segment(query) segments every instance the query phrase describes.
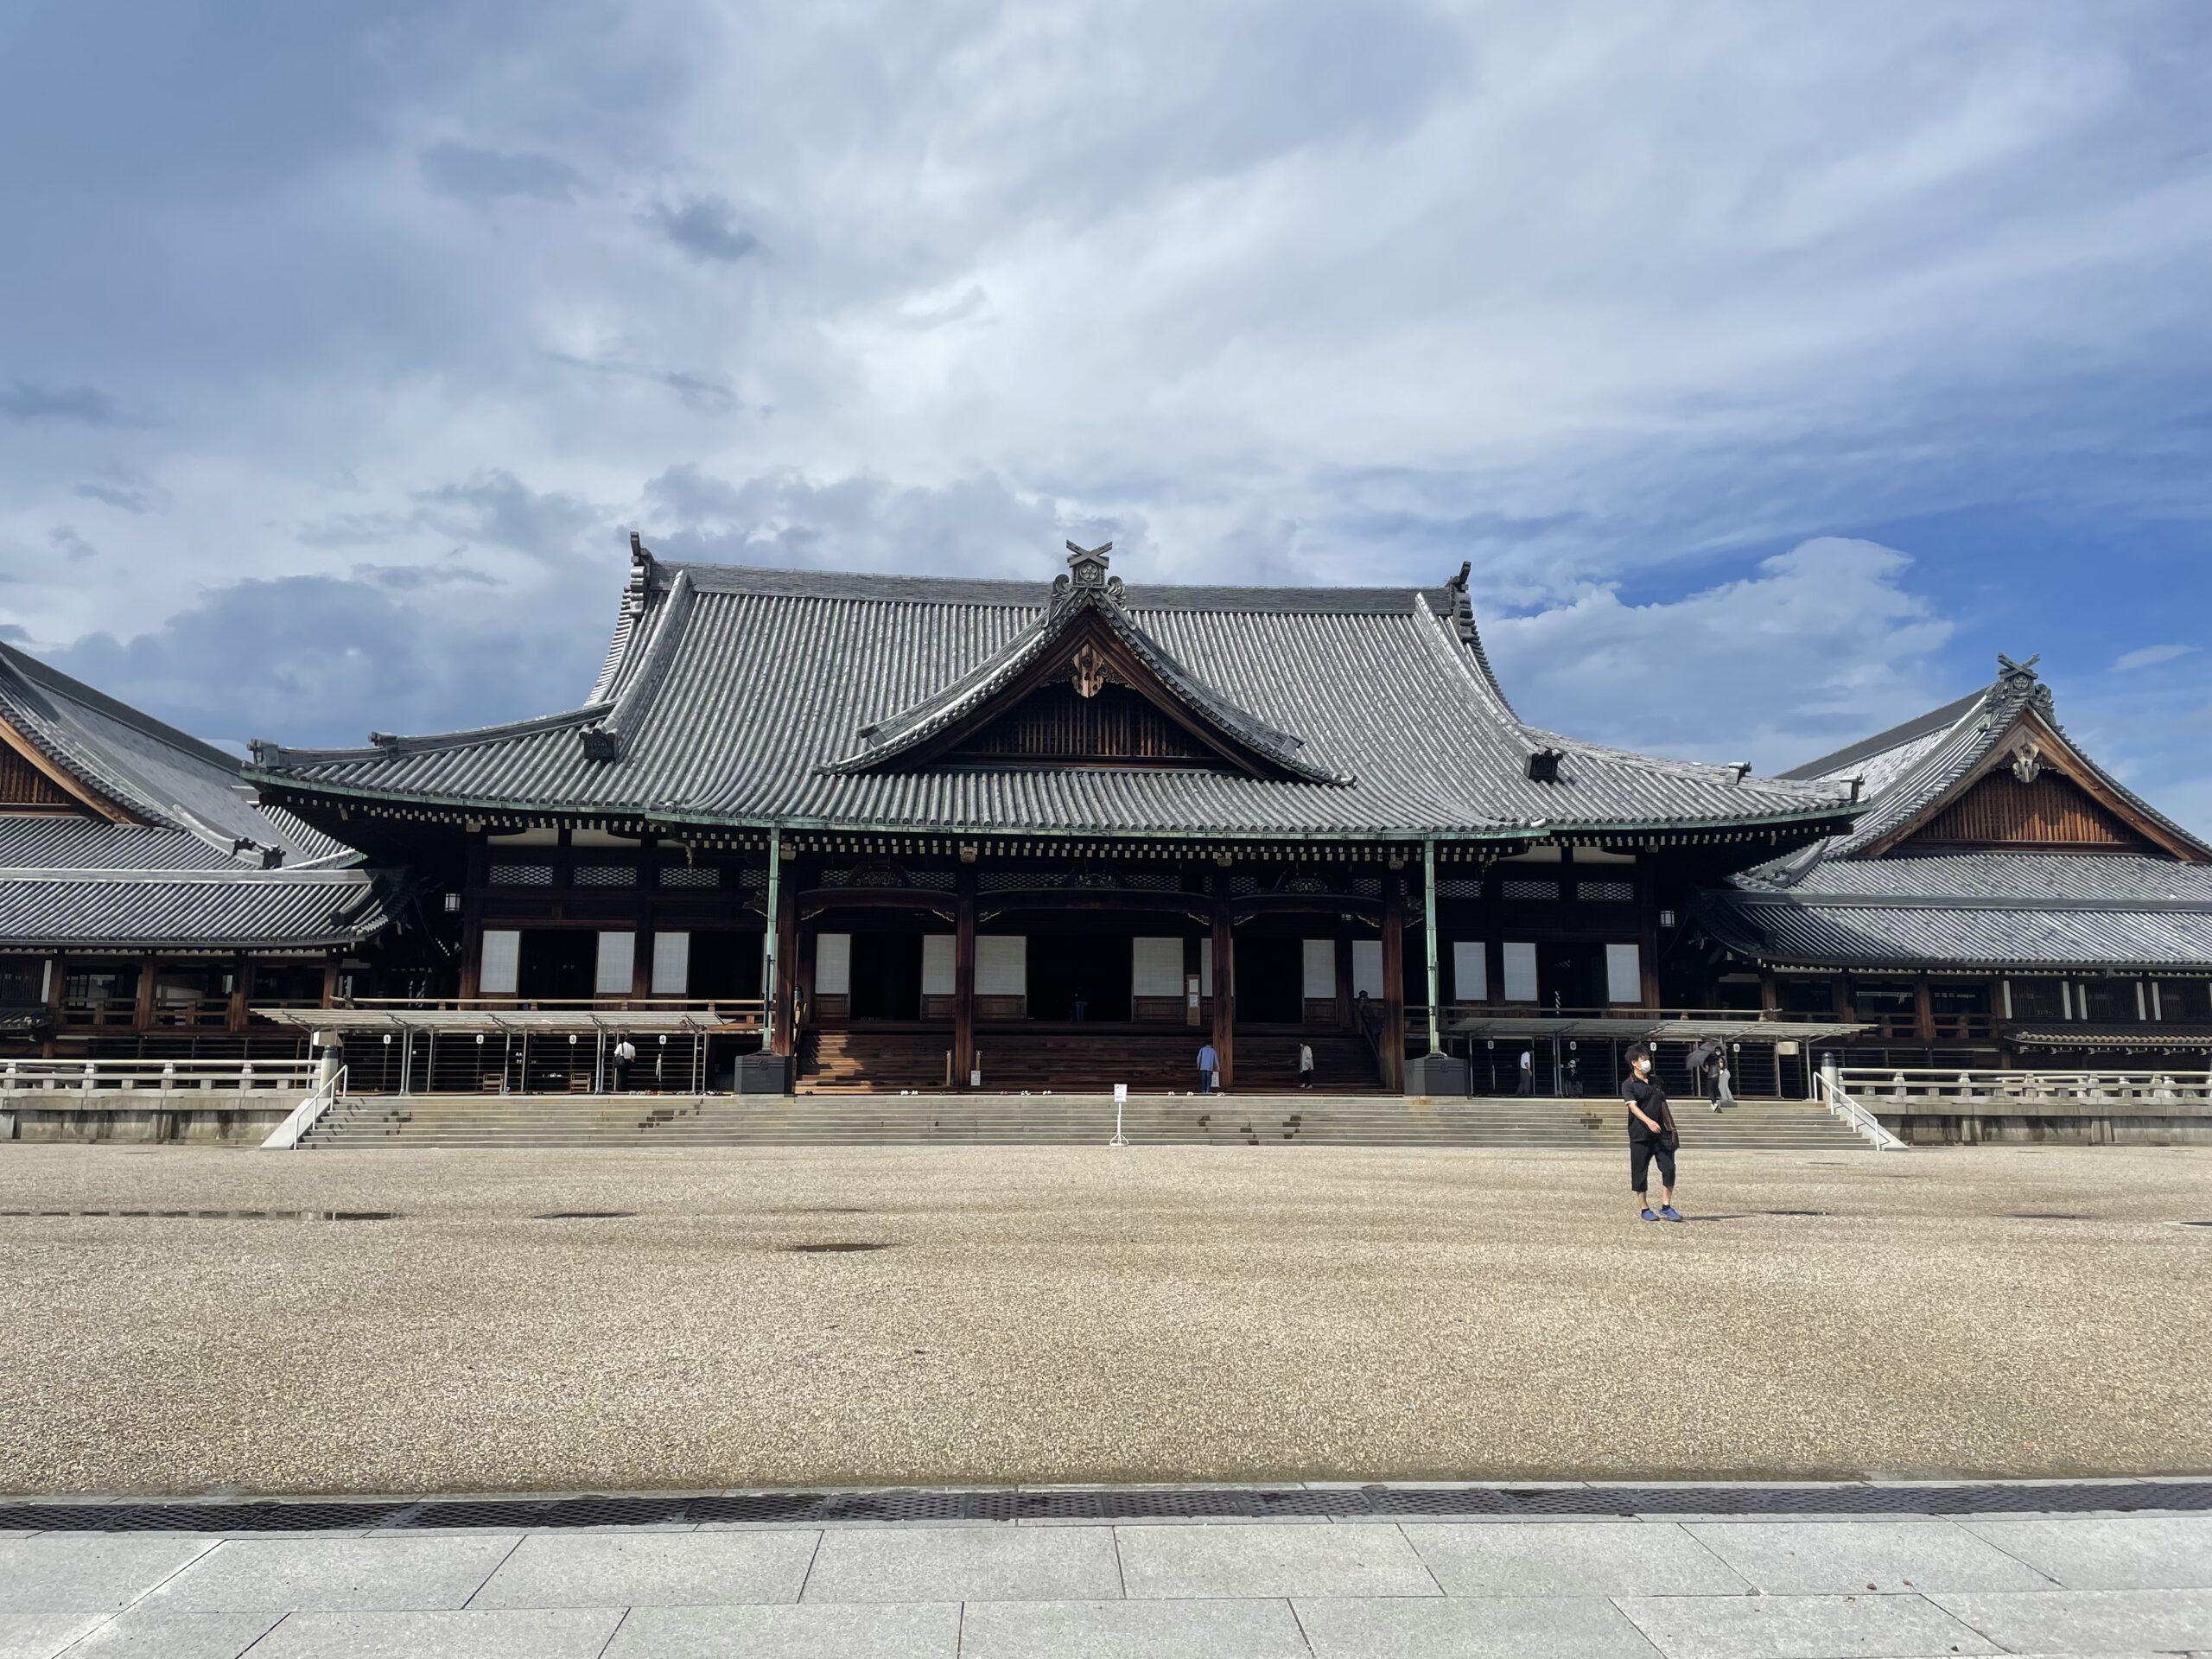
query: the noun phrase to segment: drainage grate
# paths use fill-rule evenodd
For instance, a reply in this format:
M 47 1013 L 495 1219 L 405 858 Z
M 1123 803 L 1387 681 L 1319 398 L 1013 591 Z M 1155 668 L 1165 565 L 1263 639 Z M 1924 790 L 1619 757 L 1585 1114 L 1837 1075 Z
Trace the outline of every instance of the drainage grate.
M 91 1209 L 0 1210 L 0 1217 L 80 1218 L 187 1218 L 193 1219 L 356 1222 L 378 1221 L 396 1218 L 398 1212 L 386 1211 L 257 1210 L 160 1210 Z
M 0 1529 L 102 1532 L 219 1531 L 308 1531 L 380 1527 L 409 1529 L 529 1529 L 739 1522 L 810 1526 L 845 1520 L 892 1523 L 950 1521 L 1229 1519 L 1281 1516 L 1398 1517 L 1626 1517 L 1642 1515 L 1789 1516 L 1868 1515 L 1921 1516 L 1996 1514 L 2167 1511 L 2212 1513 L 2212 1481 L 2157 1482 L 2107 1481 L 2051 1484 L 1878 1484 L 1495 1487 L 1174 1488 L 745 1492 L 695 1496 L 591 1495 L 558 1498 L 437 1498 L 419 1500 L 0 1503 Z
M 637 1212 L 613 1211 L 567 1211 L 533 1215 L 532 1219 L 544 1221 L 601 1219 L 632 1218 Z

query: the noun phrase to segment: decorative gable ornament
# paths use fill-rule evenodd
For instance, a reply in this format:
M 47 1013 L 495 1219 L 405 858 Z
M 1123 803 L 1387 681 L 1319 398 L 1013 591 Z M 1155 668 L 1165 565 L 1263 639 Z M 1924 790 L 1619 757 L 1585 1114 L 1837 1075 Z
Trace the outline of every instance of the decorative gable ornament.
M 1095 697 L 1105 688 L 1110 677 L 1106 658 L 1093 642 L 1086 640 L 1077 650 L 1071 661 L 1071 683 L 1078 696 L 1087 699 Z
M 1350 785 L 1355 778 L 1306 753 L 1303 739 L 1273 727 L 1201 680 L 1141 627 L 1125 607 L 1123 583 L 1107 573 L 1111 542 L 1085 549 L 1070 541 L 1066 571 L 1053 581 L 1045 617 L 932 695 L 890 718 L 857 729 L 864 749 L 822 768 L 830 774 L 926 767 L 943 760 L 953 765 L 1208 766 L 1273 781 Z
M 2031 736 L 2024 736 L 2012 747 L 2010 766 L 2012 775 L 2022 784 L 2033 784 L 2043 767 L 2041 745 Z

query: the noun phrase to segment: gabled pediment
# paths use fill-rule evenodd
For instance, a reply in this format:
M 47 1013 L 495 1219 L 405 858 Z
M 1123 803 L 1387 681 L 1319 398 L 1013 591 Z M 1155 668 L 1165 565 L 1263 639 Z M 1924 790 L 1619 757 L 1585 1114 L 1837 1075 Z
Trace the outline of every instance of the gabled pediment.
M 1070 543 L 1069 573 L 1056 580 L 1046 614 L 984 662 L 915 706 L 858 733 L 867 748 L 825 768 L 836 773 L 918 769 L 937 766 L 1211 766 L 1275 780 L 1348 785 L 1351 777 L 1316 762 L 1300 737 L 1276 729 L 1203 683 L 1142 630 L 1123 607 L 1122 582 L 1106 575 L 1108 546 L 1087 550 Z
M 0 717 L 0 814 L 84 814 L 118 823 L 134 823 L 141 821 L 100 790 L 56 761 L 10 721 Z
M 1993 732 L 1985 753 L 1950 784 L 1857 855 L 1875 858 L 1897 850 L 1992 849 L 2163 854 L 2187 861 L 2204 861 L 2206 849 L 2150 810 L 2067 739 L 2047 714 L 2048 696 L 2027 702 L 2011 722 Z

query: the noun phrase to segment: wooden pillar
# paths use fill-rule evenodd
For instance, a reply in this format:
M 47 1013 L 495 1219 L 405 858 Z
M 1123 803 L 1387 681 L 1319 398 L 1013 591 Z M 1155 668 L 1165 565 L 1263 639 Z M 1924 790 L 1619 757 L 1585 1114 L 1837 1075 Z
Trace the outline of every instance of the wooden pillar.
M 1916 1034 L 1923 1043 L 1932 1043 L 1936 1037 L 1930 982 L 1926 974 L 1915 976 L 1915 1002 Z
M 1435 845 L 1433 840 L 1424 842 L 1425 957 L 1427 987 L 1427 1049 L 1431 1055 L 1440 1053 L 1439 1014 L 1441 997 L 1438 938 L 1438 889 L 1435 870 Z
M 134 1013 L 134 1022 L 137 1032 L 142 1035 L 153 1028 L 156 958 L 148 954 L 141 958 Z
M 251 971 L 251 962 L 242 952 L 234 957 L 232 973 L 232 987 L 226 1012 L 226 1027 L 232 1033 L 244 1033 L 248 1027 L 249 976 Z
M 1404 991 L 1403 896 L 1402 870 L 1386 868 L 1383 878 L 1383 903 L 1381 934 L 1384 1001 L 1384 1024 L 1381 1066 L 1384 1090 L 1393 1092 L 1403 1091 L 1407 1020 Z
M 1762 1016 L 1770 1020 L 1778 1011 L 1778 991 L 1776 976 L 1770 968 L 1762 967 L 1760 973 L 1760 991 Z
M 1235 1007 L 1233 915 L 1230 901 L 1230 874 L 1225 868 L 1217 868 L 1211 874 L 1215 897 L 1211 919 L 1211 941 L 1213 982 L 1211 1040 L 1218 1058 L 1222 1089 L 1226 1090 L 1233 1087 Z
M 471 836 L 467 849 L 462 891 L 463 897 L 461 960 L 459 994 L 464 1002 L 480 995 L 481 938 L 483 931 L 483 906 L 480 891 L 488 881 L 488 844 L 483 833 Z M 330 986 L 335 993 L 334 969 Z
M 976 1067 L 976 868 L 963 861 L 957 871 L 955 931 L 953 1067 L 955 1089 L 966 1090 Z
M 1335 1023 L 1341 1028 L 1352 1028 L 1354 1019 L 1352 940 L 1348 937 L 1339 937 L 1334 943 L 1336 1004 Z
M 781 953 L 785 964 L 785 974 L 791 989 L 788 1005 L 794 1044 L 803 1026 L 816 1016 L 819 925 L 810 926 L 802 921 L 797 928 L 794 944 Z M 849 991 L 848 1011 L 850 1006 Z
M 1659 938 L 1656 872 L 1652 856 L 1647 852 L 1640 855 L 1632 872 L 1638 899 L 1640 992 L 1646 1009 L 1658 1009 L 1662 996 L 1658 970 Z M 1705 993 L 1707 1002 L 1711 1001 L 1709 993 Z
M 49 976 L 46 987 L 49 1020 L 47 1035 L 41 1046 L 41 1057 L 51 1058 L 56 1054 L 56 1038 L 63 1020 L 67 971 L 67 957 L 58 955 L 49 959 Z
M 780 832 L 772 829 L 768 849 L 770 909 L 767 933 L 767 959 L 764 975 L 764 995 L 768 1000 L 767 1014 L 771 1027 L 771 1052 L 787 1057 L 794 1053 L 792 975 L 791 968 L 797 951 L 798 917 L 795 886 L 784 876 Z
M 655 941 L 653 909 L 657 879 L 656 842 L 652 836 L 641 837 L 639 863 L 633 913 L 633 965 L 632 996 L 644 998 L 651 995 Z

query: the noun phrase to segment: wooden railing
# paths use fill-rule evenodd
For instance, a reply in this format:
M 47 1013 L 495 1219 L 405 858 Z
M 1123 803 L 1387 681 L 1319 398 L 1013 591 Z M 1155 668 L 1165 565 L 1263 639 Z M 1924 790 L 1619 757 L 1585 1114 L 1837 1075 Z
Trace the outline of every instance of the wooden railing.
M 163 1000 L 157 998 L 152 1007 L 151 1024 L 157 1027 L 220 1029 L 228 1027 L 230 1017 L 230 997 L 224 995 Z
M 391 998 L 353 997 L 341 1000 L 334 1006 L 351 1009 L 422 1013 L 454 1012 L 499 1013 L 503 1012 L 569 1013 L 612 1016 L 627 1013 L 699 1014 L 743 1028 L 756 1028 L 764 1021 L 766 1005 L 764 999 L 702 999 L 670 995 L 609 995 L 577 998 L 559 998 L 508 995 Z
M 67 999 L 60 1005 L 61 1024 L 67 1027 L 129 1027 L 136 1025 L 137 1016 L 136 998 L 105 1000 Z
M 1659 1023 L 1679 1020 L 1737 1023 L 1848 1024 L 1834 1014 L 1732 1008 L 1684 1007 L 1627 1004 L 1555 1007 L 1548 1004 L 1447 1001 L 1439 1006 L 1440 1023 L 1452 1030 L 1462 1029 L 1466 1022 L 1499 1019 L 1552 1018 L 1572 1020 L 1612 1019 Z M 1415 1018 L 1416 1008 L 1408 1005 L 1408 1022 Z

